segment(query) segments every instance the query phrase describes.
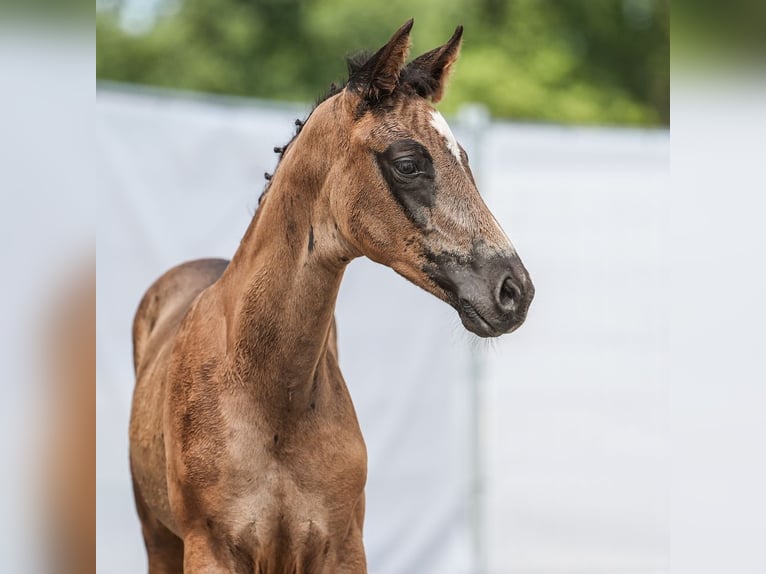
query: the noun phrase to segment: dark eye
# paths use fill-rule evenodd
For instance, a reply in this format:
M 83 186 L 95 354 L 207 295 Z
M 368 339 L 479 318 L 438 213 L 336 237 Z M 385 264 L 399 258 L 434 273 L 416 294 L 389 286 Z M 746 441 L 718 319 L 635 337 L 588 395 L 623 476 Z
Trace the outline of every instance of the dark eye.
M 413 175 L 418 172 L 418 168 L 414 160 L 408 158 L 404 158 L 394 162 L 395 167 L 398 172 L 404 175 Z

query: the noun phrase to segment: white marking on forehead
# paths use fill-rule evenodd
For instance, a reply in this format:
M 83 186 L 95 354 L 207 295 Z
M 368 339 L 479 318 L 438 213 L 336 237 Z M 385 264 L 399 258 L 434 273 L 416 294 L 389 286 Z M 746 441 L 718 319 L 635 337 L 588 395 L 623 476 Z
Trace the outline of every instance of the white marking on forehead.
M 445 138 L 448 147 L 452 154 L 455 156 L 462 167 L 462 162 L 460 150 L 458 143 L 447 122 L 441 114 L 436 110 L 432 110 L 431 113 L 432 118 L 431 123 L 432 127 Z

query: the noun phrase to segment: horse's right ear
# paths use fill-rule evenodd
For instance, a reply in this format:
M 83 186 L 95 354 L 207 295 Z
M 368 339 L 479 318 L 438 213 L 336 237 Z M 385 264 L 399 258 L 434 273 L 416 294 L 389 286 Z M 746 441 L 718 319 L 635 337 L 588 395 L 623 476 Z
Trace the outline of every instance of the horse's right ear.
M 410 46 L 410 32 L 415 20 L 411 19 L 398 29 L 387 43 L 361 65 L 351 69 L 348 87 L 362 97 L 367 103 L 374 104 L 384 97 L 393 93 L 399 83 L 399 76 L 407 58 Z

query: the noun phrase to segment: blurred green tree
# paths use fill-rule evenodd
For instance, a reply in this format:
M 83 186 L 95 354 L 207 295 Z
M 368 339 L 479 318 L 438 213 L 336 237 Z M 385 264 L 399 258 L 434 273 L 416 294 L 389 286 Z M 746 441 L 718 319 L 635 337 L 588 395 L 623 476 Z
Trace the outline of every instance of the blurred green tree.
M 346 69 L 342 56 L 361 49 L 376 49 L 405 20 L 414 15 L 413 56 L 444 42 L 458 23 L 466 26 L 462 56 L 443 107 L 449 113 L 467 101 L 485 103 L 495 117 L 580 124 L 669 125 L 669 0 L 422 0 L 414 4 L 411 0 L 185 0 L 176 7 L 158 0 L 156 24 L 141 33 L 132 32 L 119 22 L 128 0 L 97 11 L 97 78 L 207 92 L 306 102 L 322 93 L 332 80 L 342 80 Z

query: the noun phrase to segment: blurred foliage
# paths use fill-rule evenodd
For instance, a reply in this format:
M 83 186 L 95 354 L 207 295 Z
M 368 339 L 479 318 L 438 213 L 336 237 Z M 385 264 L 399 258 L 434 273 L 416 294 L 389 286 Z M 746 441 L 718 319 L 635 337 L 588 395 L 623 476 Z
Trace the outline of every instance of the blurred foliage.
M 729 67 L 733 61 L 740 65 L 751 63 L 762 64 L 766 53 L 766 3 L 759 0 L 729 0 L 725 3 L 718 0 L 678 0 L 674 7 L 672 19 L 673 31 L 673 53 L 677 62 L 681 57 L 682 63 L 723 68 Z
M 484 102 L 495 117 L 580 124 L 665 125 L 669 124 L 669 0 L 393 0 L 360 2 L 356 0 L 184 0 L 180 5 L 156 0 L 156 22 L 140 33 L 128 17 L 132 3 L 147 0 L 111 0 L 117 3 L 100 7 L 97 14 L 97 78 L 224 94 L 302 101 L 318 97 L 333 80 L 342 80 L 346 71 L 343 56 L 361 49 L 376 50 L 408 17 L 415 16 L 412 57 L 447 41 L 457 23 L 465 26 L 463 50 L 442 109 L 451 113 L 464 102 Z

